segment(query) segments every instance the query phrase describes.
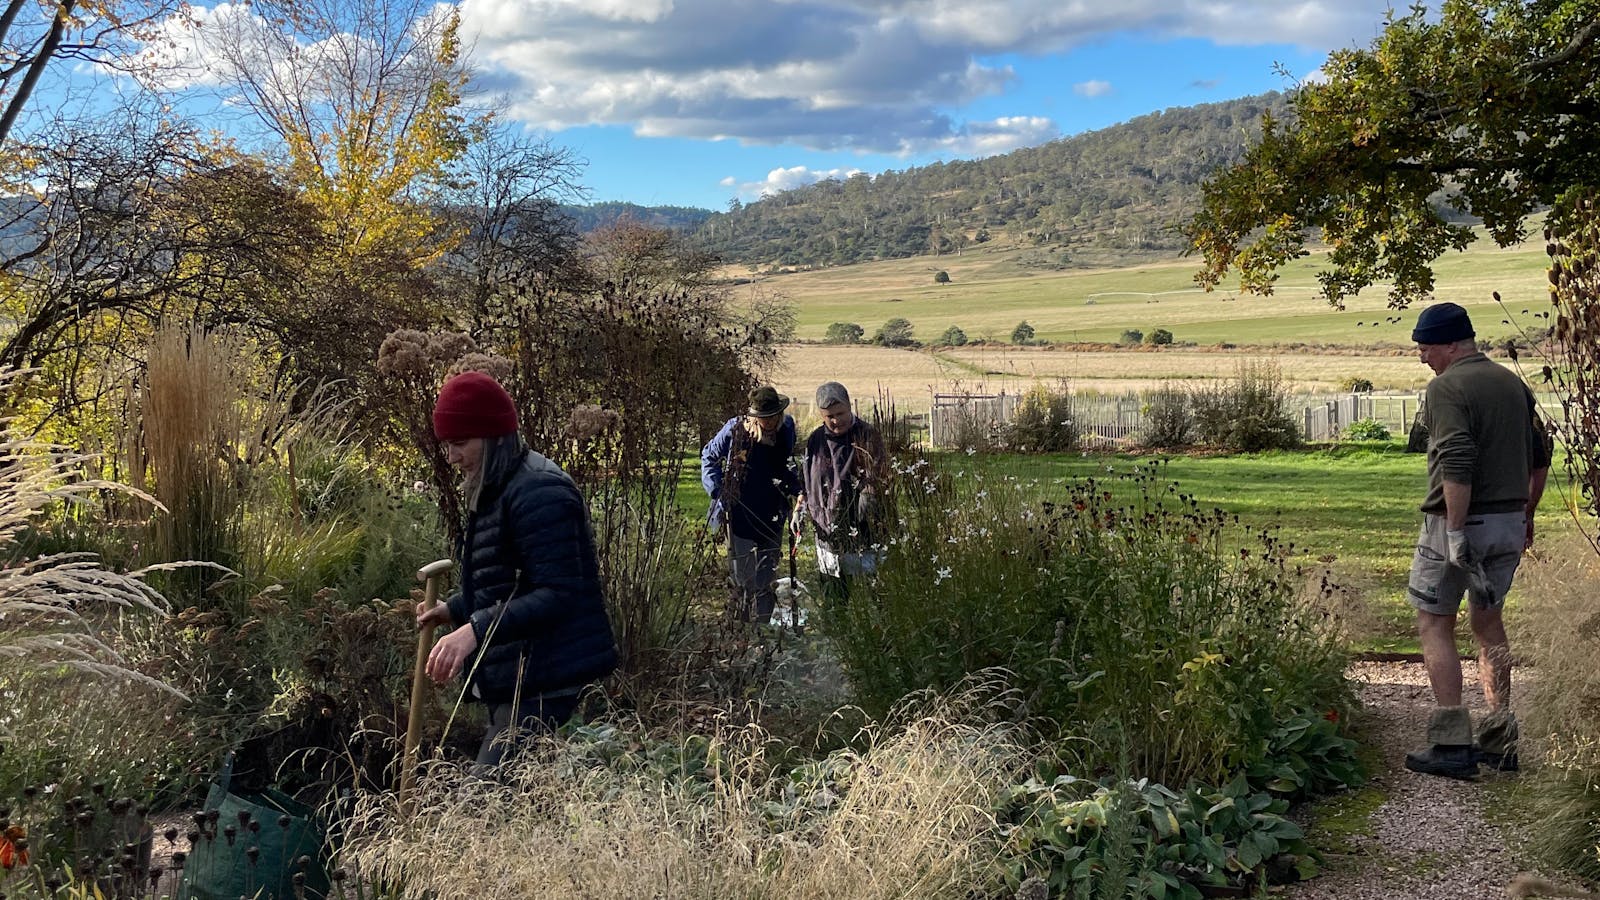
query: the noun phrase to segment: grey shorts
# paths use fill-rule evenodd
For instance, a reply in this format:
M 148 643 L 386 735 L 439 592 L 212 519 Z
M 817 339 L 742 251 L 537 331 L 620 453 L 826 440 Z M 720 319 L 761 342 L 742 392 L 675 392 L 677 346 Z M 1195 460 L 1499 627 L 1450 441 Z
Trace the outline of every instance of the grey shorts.
M 1482 591 L 1471 585 L 1468 572 L 1447 562 L 1448 542 L 1445 516 L 1425 515 L 1410 573 L 1407 596 L 1411 605 L 1421 611 L 1438 615 L 1455 615 L 1464 594 L 1468 595 L 1472 604 L 1479 609 L 1499 609 L 1503 605 L 1524 551 L 1526 520 L 1523 512 L 1470 515 L 1464 527 L 1473 550 L 1482 561 L 1484 580 Z

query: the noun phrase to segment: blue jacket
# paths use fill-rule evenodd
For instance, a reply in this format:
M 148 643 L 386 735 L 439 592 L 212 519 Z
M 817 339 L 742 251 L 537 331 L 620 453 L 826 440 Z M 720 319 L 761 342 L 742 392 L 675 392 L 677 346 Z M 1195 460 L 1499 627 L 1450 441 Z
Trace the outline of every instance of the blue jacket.
M 581 687 L 610 673 L 619 660 L 603 599 L 598 562 L 586 504 L 570 477 L 551 461 L 528 450 L 500 485 L 485 485 L 474 512 L 470 514 L 458 552 L 461 563 L 461 591 L 446 601 L 456 624 L 470 623 L 480 643 L 476 655 L 463 669 L 476 697 L 490 703 L 510 701 L 520 687 L 522 696 Z
M 727 421 L 701 452 L 701 483 L 713 501 L 708 523 L 714 531 L 728 524 L 735 536 L 769 543 L 778 541 L 784 532 L 793 498 L 800 493 L 801 487 L 793 456 L 796 439 L 796 427 L 792 417 L 785 416 L 772 445 L 766 445 L 752 438 L 743 424 L 745 416 L 737 416 Z

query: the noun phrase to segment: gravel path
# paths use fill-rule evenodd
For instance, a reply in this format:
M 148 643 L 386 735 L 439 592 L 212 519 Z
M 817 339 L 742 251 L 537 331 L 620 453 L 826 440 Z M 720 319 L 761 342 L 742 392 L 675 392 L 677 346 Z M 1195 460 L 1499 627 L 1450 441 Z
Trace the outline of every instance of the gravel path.
M 1420 747 L 1433 700 L 1421 663 L 1356 663 L 1349 674 L 1356 682 L 1368 717 L 1366 739 L 1377 743 L 1383 763 L 1368 787 L 1384 798 L 1364 828 L 1356 828 L 1343 852 L 1329 854 L 1323 875 L 1285 890 L 1282 896 L 1302 900 L 1481 900 L 1506 897 L 1506 885 L 1514 875 L 1534 866 L 1520 851 L 1515 827 L 1484 815 L 1485 805 L 1495 802 L 1496 783 L 1517 776 L 1486 772 L 1475 783 L 1415 774 L 1403 768 L 1405 752 Z M 1468 705 L 1476 712 L 1484 708 L 1475 663 L 1463 661 Z

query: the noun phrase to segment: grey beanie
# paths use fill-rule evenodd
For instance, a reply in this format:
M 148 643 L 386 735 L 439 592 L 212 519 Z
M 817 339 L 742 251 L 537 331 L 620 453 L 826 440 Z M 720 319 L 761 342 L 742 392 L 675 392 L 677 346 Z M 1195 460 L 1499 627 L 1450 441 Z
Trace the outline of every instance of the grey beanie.
M 1412 333 L 1412 339 L 1415 343 L 1434 345 L 1450 344 L 1476 336 L 1469 316 L 1465 309 L 1455 303 L 1445 302 L 1433 305 L 1423 310 Z
M 841 403 L 848 404 L 851 399 L 847 389 L 841 383 L 834 381 L 828 381 L 819 386 L 816 392 L 816 407 L 820 410 Z

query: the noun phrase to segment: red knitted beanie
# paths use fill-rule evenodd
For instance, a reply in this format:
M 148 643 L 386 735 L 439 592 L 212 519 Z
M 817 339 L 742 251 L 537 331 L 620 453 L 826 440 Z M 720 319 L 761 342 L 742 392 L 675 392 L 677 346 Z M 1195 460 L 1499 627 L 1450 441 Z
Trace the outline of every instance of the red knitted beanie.
M 517 430 L 517 417 L 514 402 L 505 389 L 493 378 L 480 372 L 468 371 L 452 377 L 441 390 L 433 412 L 433 427 L 436 437 L 442 441 L 495 437 L 511 434 Z

